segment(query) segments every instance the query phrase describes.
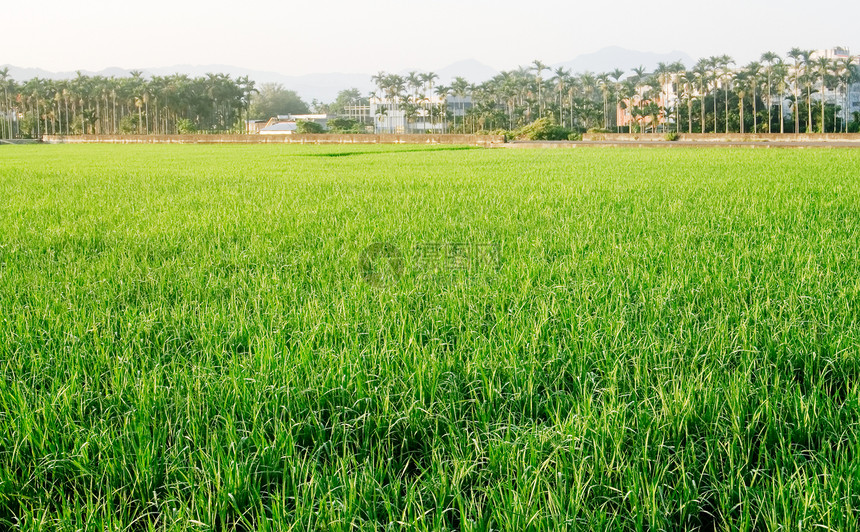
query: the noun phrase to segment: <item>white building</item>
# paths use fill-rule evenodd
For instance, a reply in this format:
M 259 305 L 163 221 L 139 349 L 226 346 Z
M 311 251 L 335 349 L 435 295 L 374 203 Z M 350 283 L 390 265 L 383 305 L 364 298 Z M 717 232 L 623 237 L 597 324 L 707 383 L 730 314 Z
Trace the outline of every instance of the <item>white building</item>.
M 850 50 L 846 47 L 837 46 L 833 48 L 815 51 L 810 55 L 810 59 L 814 60 L 823 57 L 830 59 L 848 59 L 850 56 Z
M 259 130 L 259 134 L 264 135 L 288 135 L 295 134 L 297 130 L 297 124 L 293 121 L 286 121 L 284 122 L 278 122 L 267 126 Z
M 287 115 L 279 115 L 276 117 L 269 120 L 267 126 L 280 122 L 313 122 L 318 124 L 324 128 L 327 128 L 328 119 L 329 120 L 334 117 L 327 114 L 289 114 Z
M 353 120 L 362 124 L 367 124 L 372 123 L 371 109 L 370 105 L 349 105 L 344 107 L 343 113 L 339 117 Z
M 848 122 L 852 121 L 854 112 L 860 112 L 860 83 L 854 83 L 849 86 L 842 87 L 838 90 L 829 90 L 825 91 L 823 96 L 827 104 L 835 104 L 840 108 L 839 119 Z M 860 57 L 852 57 L 848 47 L 837 46 L 829 49 L 817 50 L 810 55 L 810 60 L 813 61 L 820 58 L 825 58 L 835 60 L 850 60 L 853 65 L 860 66 Z M 820 91 L 812 95 L 813 100 L 820 100 L 822 97 L 822 92 Z
M 369 114 L 373 119 L 375 129 L 377 133 L 443 133 L 448 131 L 456 125 L 461 123 L 465 115 L 472 106 L 471 97 L 450 97 L 443 99 L 436 95 L 421 99 L 416 104 L 405 101 L 396 101 L 386 98 L 375 97 L 370 100 Z
M 267 121 L 263 120 L 246 120 L 246 133 L 250 134 L 254 134 L 259 133 L 261 129 L 267 126 Z
M 293 134 L 297 132 L 297 123 L 303 121 L 314 122 L 326 129 L 328 121 L 333 117 L 326 114 L 302 114 L 300 115 L 280 115 L 271 118 L 267 121 L 253 120 L 246 121 L 247 131 L 250 135 L 254 133 L 272 135 Z

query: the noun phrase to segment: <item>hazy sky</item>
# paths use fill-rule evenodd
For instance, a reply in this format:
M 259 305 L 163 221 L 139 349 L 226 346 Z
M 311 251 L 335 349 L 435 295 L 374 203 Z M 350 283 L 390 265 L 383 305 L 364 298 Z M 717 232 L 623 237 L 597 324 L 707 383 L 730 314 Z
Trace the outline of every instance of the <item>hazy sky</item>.
M 509 69 L 537 58 L 549 63 L 561 62 L 612 45 L 650 52 L 684 51 L 695 57 L 728 53 L 740 63 L 756 58 L 766 49 L 784 53 L 793 46 L 812 49 L 843 45 L 860 54 L 860 0 L 833 0 L 825 2 L 757 0 L 687 1 L 592 0 L 583 3 L 548 0 L 424 0 L 377 0 L 370 2 L 339 0 L 224 1 L 220 0 L 151 0 L 146 2 L 42 0 L 16 2 L 14 9 L 5 10 L 0 63 L 57 70 L 97 70 L 111 66 L 139 68 L 188 64 L 225 64 L 289 74 L 394 71 L 406 68 L 437 69 L 459 60 L 473 58 L 499 69 Z

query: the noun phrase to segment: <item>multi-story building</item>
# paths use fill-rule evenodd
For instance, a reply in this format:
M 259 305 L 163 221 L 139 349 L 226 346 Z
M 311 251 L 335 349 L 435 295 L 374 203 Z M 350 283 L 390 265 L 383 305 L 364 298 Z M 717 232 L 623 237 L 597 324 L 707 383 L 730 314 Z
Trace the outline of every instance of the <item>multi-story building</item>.
M 616 125 L 625 128 L 636 126 L 643 131 L 659 131 L 661 127 L 672 125 L 675 117 L 672 111 L 680 101 L 676 84 L 666 82 L 657 92 L 653 87 L 646 85 L 638 88 L 636 95 L 627 100 L 622 100 L 616 111 Z M 815 61 L 821 58 L 833 60 L 837 65 L 839 61 L 848 61 L 860 69 L 860 57 L 852 56 L 847 46 L 814 51 L 810 56 L 812 75 L 811 99 L 817 104 L 823 98 L 828 105 L 834 105 L 838 108 L 837 120 L 841 128 L 854 119 L 856 113 L 860 113 L 860 83 L 849 84 L 832 79 L 822 91 L 815 69 Z M 793 99 L 795 74 L 793 61 L 787 60 L 789 70 L 788 83 L 783 94 L 784 100 L 780 103 L 780 95 L 775 93 L 770 94 L 770 101 L 778 121 L 779 115 L 778 109 L 782 109 L 786 120 L 790 120 L 794 114 Z M 670 109 L 670 113 L 648 113 L 650 104 L 654 104 L 659 110 Z M 717 77 L 715 89 L 718 93 L 722 93 L 725 81 Z M 730 87 L 737 82 L 727 76 Z M 765 100 L 763 89 L 757 96 Z M 805 110 L 805 95 L 802 100 Z M 805 124 L 805 115 L 801 115 Z M 818 119 L 818 114 L 812 118 Z
M 814 51 L 809 58 L 814 60 L 823 57 L 829 59 L 850 59 L 850 50 L 846 47 L 837 46 L 833 48 Z
M 843 83 L 837 83 L 833 87 L 813 93 L 812 98 L 820 101 L 823 97 L 826 103 L 836 105 L 839 109 L 838 119 L 847 122 L 852 120 L 855 113 L 860 112 L 860 83 L 847 84 Z M 821 58 L 836 60 L 847 61 L 851 64 L 860 67 L 860 57 L 851 56 L 849 48 L 838 46 L 829 49 L 817 50 L 810 55 L 810 60 L 814 61 Z
M 668 82 L 661 86 L 659 92 L 655 92 L 652 86 L 637 87 L 637 94 L 631 98 L 620 101 L 616 110 L 615 123 L 609 117 L 607 126 L 629 128 L 637 124 L 642 131 L 655 131 L 670 124 L 674 124 L 675 118 L 673 113 L 665 111 L 674 109 L 680 100 L 674 83 Z M 654 104 L 659 111 L 655 116 L 642 113 L 650 104 Z M 653 118 L 657 119 L 655 124 Z
M 414 103 L 386 98 L 375 97 L 370 100 L 369 112 L 373 120 L 376 132 L 381 133 L 441 133 L 449 131 L 461 122 L 473 104 L 470 96 L 462 97 L 450 96 L 444 99 L 435 95 L 420 100 Z
M 339 116 L 340 118 L 344 118 L 358 122 L 362 124 L 372 124 L 371 105 L 348 105 L 343 108 L 343 112 Z

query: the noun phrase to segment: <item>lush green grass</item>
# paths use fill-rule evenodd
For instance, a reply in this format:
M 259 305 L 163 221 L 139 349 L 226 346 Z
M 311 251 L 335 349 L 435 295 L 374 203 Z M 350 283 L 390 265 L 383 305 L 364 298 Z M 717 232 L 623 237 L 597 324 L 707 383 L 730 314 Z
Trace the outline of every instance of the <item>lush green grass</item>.
M 860 230 L 860 153 L 847 150 L 620 149 L 516 150 L 250 146 L 37 146 L 0 148 L 0 525 L 28 529 L 308 530 L 452 529 L 495 530 L 857 529 L 860 516 Z M 499 244 L 501 260 L 463 269 L 443 260 L 421 263 L 433 243 Z M 372 242 L 389 242 L 402 251 L 403 275 L 366 283 L 357 259 Z

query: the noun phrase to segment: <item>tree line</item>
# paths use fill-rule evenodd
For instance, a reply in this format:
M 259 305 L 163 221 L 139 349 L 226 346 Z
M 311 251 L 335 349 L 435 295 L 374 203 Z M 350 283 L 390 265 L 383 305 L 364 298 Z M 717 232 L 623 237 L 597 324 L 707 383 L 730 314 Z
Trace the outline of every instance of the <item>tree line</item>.
M 147 78 L 139 71 L 132 71 L 129 77 L 84 76 L 79 71 L 76 78 L 68 80 L 31 79 L 25 82 L 17 82 L 9 76 L 8 67 L 0 70 L 0 138 L 23 137 L 37 138 L 44 135 L 115 134 L 178 134 L 199 131 L 228 131 L 232 129 L 244 129 L 243 120 L 248 114 L 255 83 L 246 77 L 233 79 L 228 75 L 217 73 L 196 77 L 179 74 Z
M 860 127 L 860 110 L 850 108 L 852 86 L 860 81 L 860 69 L 854 57 L 829 58 L 795 47 L 784 56 L 769 51 L 758 60 L 740 67 L 727 55 L 704 58 L 689 68 L 680 62 L 660 63 L 652 73 L 641 67 L 626 72 L 620 69 L 598 73 L 573 73 L 563 68 L 552 68 L 540 61 L 501 73 L 478 85 L 459 77 L 448 84 L 440 84 L 436 73 L 413 72 L 403 75 L 380 72 L 371 77 L 377 89 L 365 96 L 355 89 L 343 90 L 334 103 L 312 102 L 315 112 L 344 113 L 348 107 L 378 102 L 376 121 L 395 111 L 405 118 L 408 131 L 429 126 L 429 130 L 468 133 L 517 131 L 539 120 L 569 132 L 600 131 L 648 131 L 701 133 L 740 132 L 781 133 L 857 131 Z M 293 92 L 269 83 L 259 89 L 246 76 L 235 79 L 222 73 L 193 78 L 182 74 L 146 78 L 137 70 L 125 78 L 78 75 L 75 79 L 55 81 L 35 78 L 20 84 L 9 77 L 7 70 L 0 70 L 0 138 L 15 136 L 37 137 L 43 134 L 174 134 L 194 131 L 245 132 L 244 119 L 309 111 L 309 107 Z
M 435 113 L 438 122 L 455 120 L 450 129 L 455 132 L 516 131 L 542 119 L 570 132 L 607 131 L 714 133 L 747 132 L 769 133 L 844 132 L 860 130 L 860 109 L 850 109 L 852 86 L 860 81 L 860 68 L 855 57 L 830 58 L 816 55 L 813 51 L 794 48 L 783 57 L 773 52 L 763 53 L 760 59 L 738 68 L 730 56 L 722 55 L 701 59 L 689 69 L 682 62 L 660 63 L 652 73 L 640 66 L 627 73 L 620 69 L 599 73 L 586 72 L 575 74 L 564 68 L 551 68 L 539 60 L 513 70 L 502 72 L 484 83 L 472 84 L 458 77 L 449 85 L 434 85 L 435 73 L 411 73 L 406 76 L 382 72 L 372 77 L 378 88 L 372 95 L 383 99 L 389 108 L 402 111 L 408 121 Z M 470 102 L 457 123 L 456 109 L 430 101 L 429 94 L 444 99 L 451 95 Z M 851 110 L 844 119 L 842 109 Z

